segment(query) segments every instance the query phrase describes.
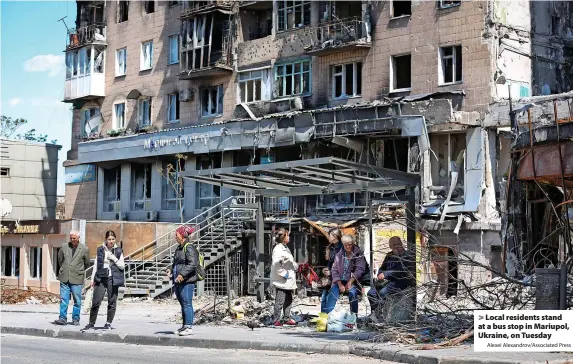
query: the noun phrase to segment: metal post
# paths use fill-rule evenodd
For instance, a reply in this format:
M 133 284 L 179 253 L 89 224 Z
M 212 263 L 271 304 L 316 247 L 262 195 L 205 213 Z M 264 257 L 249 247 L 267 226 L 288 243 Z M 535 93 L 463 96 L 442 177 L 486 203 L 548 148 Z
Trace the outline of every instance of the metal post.
M 257 196 L 257 202 L 258 206 L 256 220 L 256 254 L 257 272 L 257 276 L 264 277 L 264 228 L 263 205 L 263 196 Z M 264 301 L 265 295 L 264 296 L 265 288 L 264 283 L 259 283 L 257 297 L 260 302 Z
M 407 247 L 410 252 L 416 252 L 416 232 L 415 197 L 415 187 L 410 187 L 406 190 L 408 191 L 407 200 L 407 209 L 406 213 L 407 227 Z
M 229 257 L 229 251 L 227 243 L 227 236 L 225 216 L 225 209 L 223 206 L 222 210 L 222 214 L 223 236 L 224 245 L 225 259 L 225 276 L 227 291 L 227 299 L 229 314 L 231 311 L 231 292 L 229 270 L 230 270 Z
M 369 219 L 369 233 L 370 253 L 369 251 L 370 259 L 370 286 L 374 288 L 374 275 L 373 271 L 374 263 L 373 259 L 374 255 L 374 245 L 373 222 L 373 216 L 372 197 L 370 192 L 368 192 Z

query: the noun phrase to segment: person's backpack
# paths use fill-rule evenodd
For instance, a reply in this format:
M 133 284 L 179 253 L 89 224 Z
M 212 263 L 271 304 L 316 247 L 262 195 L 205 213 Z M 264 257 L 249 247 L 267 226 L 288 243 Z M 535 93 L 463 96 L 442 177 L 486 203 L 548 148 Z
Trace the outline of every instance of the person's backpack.
M 196 249 L 198 254 L 198 264 L 196 269 L 197 281 L 203 281 L 205 278 L 205 272 L 204 257 L 198 249 L 193 244 L 192 247 Z M 183 247 L 184 252 L 185 252 L 187 248 L 192 243 L 188 242 Z

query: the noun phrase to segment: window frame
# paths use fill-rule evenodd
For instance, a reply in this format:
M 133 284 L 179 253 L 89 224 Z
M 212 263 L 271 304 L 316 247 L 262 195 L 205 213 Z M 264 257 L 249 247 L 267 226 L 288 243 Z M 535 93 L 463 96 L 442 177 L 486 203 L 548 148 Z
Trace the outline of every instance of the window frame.
M 270 100 L 270 84 L 271 84 L 269 76 L 270 74 L 270 67 L 260 69 L 246 70 L 238 72 L 237 79 L 237 103 L 243 103 L 247 104 Z M 248 84 L 252 82 L 254 86 L 256 80 L 260 80 L 260 91 L 259 93 L 260 99 L 255 99 L 255 87 L 252 87 L 253 99 L 252 101 L 246 101 L 247 99 L 243 100 L 244 98 L 242 86 L 244 84 L 246 85 L 245 88 L 248 89 Z M 252 76 L 253 72 L 260 72 L 260 76 L 256 77 Z M 248 75 L 248 76 L 242 79 L 243 75 Z
M 130 206 L 132 211 L 148 211 L 150 210 L 152 195 L 152 169 L 151 163 L 131 163 L 131 176 L 130 187 L 131 191 Z M 143 199 L 136 199 L 137 190 L 136 181 L 136 176 L 137 170 L 133 165 L 140 166 L 143 170 Z M 149 191 L 148 188 L 148 178 L 149 180 Z M 141 203 L 140 207 L 137 206 Z
M 20 247 L 14 246 L 2 246 L 2 257 L 1 255 L 2 263 L 2 269 L 0 273 L 1 277 L 12 277 L 16 278 L 20 276 L 20 268 L 21 270 L 20 263 Z M 5 269 L 4 265 L 5 253 L 9 248 L 11 253 L 10 258 L 10 275 L 4 275 L 4 269 Z
M 412 1 L 410 1 L 410 12 L 409 14 L 397 15 L 394 14 L 394 6 L 393 6 L 395 2 L 402 2 L 398 0 L 390 0 L 390 5 L 389 9 L 390 13 L 390 19 L 398 19 L 402 18 L 411 17 L 412 15 Z
M 181 169 L 179 169 L 179 164 L 177 158 L 173 160 L 164 162 L 163 166 L 163 170 L 166 172 L 167 178 L 163 178 L 163 182 L 162 187 L 164 188 L 163 193 L 163 210 L 179 210 L 179 203 L 181 200 L 181 206 L 185 205 L 184 204 L 185 192 L 185 183 L 184 179 L 179 177 L 179 173 L 185 170 L 185 159 L 181 159 Z M 170 172 L 175 174 L 174 178 L 175 178 L 174 184 L 179 188 L 180 188 L 180 192 L 175 190 L 171 184 L 170 180 L 173 176 L 169 172 L 167 168 L 168 164 L 173 165 L 175 172 Z M 173 191 L 175 197 L 169 197 L 168 191 Z M 173 203 L 174 205 L 170 207 L 170 203 Z
M 224 110 L 224 91 L 222 83 L 221 85 L 207 86 L 201 88 L 200 93 L 200 118 L 209 118 L 222 117 Z M 209 93 L 207 109 L 207 113 L 204 113 L 203 95 L 205 91 Z M 215 113 L 208 112 L 213 108 L 212 101 L 212 92 L 216 90 L 216 108 Z M 221 102 L 218 101 L 221 99 Z M 219 107 L 221 108 L 219 111 Z
M 400 54 L 392 55 L 390 57 L 390 93 L 394 93 L 407 92 L 412 91 L 412 68 L 411 64 L 412 60 L 412 54 L 410 53 L 402 53 L 404 54 Z M 395 68 L 395 58 L 399 57 L 403 57 L 406 56 L 410 56 L 410 86 L 406 88 L 394 88 L 394 75 L 396 71 Z
M 29 279 L 40 280 L 42 279 L 42 270 L 43 266 L 42 257 L 42 247 L 38 246 L 30 246 L 29 249 L 28 265 L 29 271 Z M 33 274 L 34 270 L 31 264 L 35 262 L 35 268 L 37 275 Z M 32 258 L 34 261 L 32 263 Z
M 287 6 L 291 1 L 281 0 L 277 0 L 277 31 L 280 32 L 288 31 L 294 29 L 298 29 L 306 27 L 311 25 L 312 11 L 312 2 L 308 0 L 299 0 L 293 1 L 292 0 L 293 5 Z M 302 26 L 296 26 L 296 24 L 291 28 L 288 27 L 288 14 L 295 14 L 295 18 L 296 16 L 297 8 L 300 8 L 302 24 Z M 305 6 L 309 6 L 308 13 L 309 11 L 308 24 L 305 21 Z M 281 25 L 281 19 L 282 21 L 282 28 Z
M 275 65 L 274 70 L 274 87 L 276 91 L 278 86 L 282 86 L 282 94 L 274 94 L 275 99 L 287 98 L 297 96 L 308 96 L 312 94 L 312 59 L 307 58 L 291 62 L 285 62 Z M 288 94 L 286 92 L 287 82 L 280 82 L 280 78 L 286 79 L 287 77 L 291 77 L 291 87 L 294 88 L 293 92 Z M 301 86 L 301 92 L 296 93 L 295 76 L 300 74 Z M 304 91 L 303 81 L 305 73 L 308 73 L 308 91 Z M 287 66 L 292 66 L 292 73 L 287 75 Z M 295 69 L 297 64 L 300 64 L 300 71 L 296 73 Z M 308 70 L 304 71 L 304 64 L 308 62 Z M 279 76 L 279 69 L 283 69 L 282 75 Z
M 113 104 L 113 128 L 114 130 L 121 129 L 125 129 L 126 127 L 126 118 L 127 110 L 126 101 L 120 101 L 122 102 L 117 102 Z M 119 105 L 123 105 L 123 125 L 118 125 L 118 112 L 117 114 L 118 109 L 117 109 Z
M 117 6 L 116 23 L 123 23 L 128 21 L 129 19 L 129 1 L 127 0 L 125 1 L 121 0 L 117 0 Z M 121 3 L 125 3 L 127 7 L 125 16 L 126 14 L 125 20 L 120 20 L 121 10 Z
M 168 98 L 167 103 L 168 101 L 167 112 L 167 122 L 171 124 L 174 123 L 179 123 L 180 121 L 180 109 L 179 92 L 176 93 L 168 94 Z M 171 100 L 174 99 L 175 101 L 175 119 L 171 119 L 171 106 L 172 108 Z
M 126 75 L 127 67 L 127 47 L 123 47 L 123 48 L 116 49 L 115 58 L 115 77 L 122 77 Z M 120 68 L 120 62 L 119 64 L 120 54 L 123 54 L 123 69 Z
M 2 167 L 0 170 L 1 170 L 0 175 L 0 177 L 5 178 L 10 178 L 10 168 L 8 167 Z
M 140 71 L 144 71 L 151 70 L 153 67 L 153 40 L 147 40 L 149 41 L 145 41 L 141 42 L 140 51 Z M 147 65 L 146 63 L 146 59 L 144 53 L 147 44 L 151 45 L 149 47 L 149 55 L 148 59 L 149 61 Z
M 448 9 L 454 7 L 461 6 L 462 1 L 460 0 L 454 0 L 450 1 L 450 4 L 446 5 L 444 5 L 445 0 L 438 0 L 438 9 Z
M 210 208 L 218 204 L 221 200 L 221 187 L 216 185 L 203 183 L 197 181 L 195 187 L 195 210 L 200 210 L 204 208 Z M 202 170 L 209 169 L 220 168 L 223 162 L 220 154 L 215 155 L 209 154 L 202 154 L 196 156 L 196 170 Z M 210 191 L 209 196 L 201 196 L 202 187 L 203 187 Z M 209 164 L 208 168 L 202 168 L 202 162 L 207 159 L 209 159 Z M 209 201 L 208 205 L 201 207 L 201 201 Z M 218 194 L 217 196 L 214 189 L 218 188 Z
M 104 170 L 104 208 L 105 212 L 118 212 L 122 208 L 116 210 L 115 205 L 121 204 L 121 166 L 113 168 Z M 109 194 L 110 190 L 108 173 L 115 172 L 115 199 L 113 200 L 109 199 Z M 109 208 L 114 205 L 113 209 Z
M 455 45 L 438 47 L 438 86 L 445 86 L 463 83 L 463 50 L 461 44 L 457 44 Z M 452 59 L 452 82 L 445 82 L 444 63 L 444 59 Z M 459 76 L 459 81 L 457 78 L 457 73 L 458 69 L 457 67 L 458 49 L 462 64 Z M 450 48 L 452 49 L 452 55 L 444 55 L 444 50 Z
M 179 34 L 175 34 L 168 37 L 169 46 L 168 59 L 168 65 L 170 65 L 179 64 L 180 60 L 180 36 Z M 173 51 L 172 46 L 172 39 L 176 40 L 175 48 L 176 46 L 176 60 L 172 60 Z
M 152 98 L 150 97 L 143 97 L 138 99 L 138 123 L 140 128 L 143 127 L 147 127 L 152 125 Z M 146 113 L 143 107 L 143 103 L 144 103 L 147 102 L 147 111 Z M 147 113 L 147 123 L 144 124 L 144 120 Z
M 84 137 L 89 137 L 90 134 L 86 134 L 85 129 L 86 124 L 89 119 L 98 115 L 101 115 L 101 108 L 99 107 L 89 107 L 91 108 L 86 108 L 81 110 L 81 135 Z M 98 133 L 101 126 L 102 125 L 98 126 L 97 131 L 92 131 L 92 133 Z M 90 118 L 86 118 L 88 113 Z M 93 116 L 91 116 L 92 114 L 92 110 L 93 112 Z
M 331 91 L 331 96 L 332 100 L 341 100 L 353 98 L 357 98 L 362 97 L 362 92 L 357 93 L 358 85 L 358 79 L 357 72 L 359 68 L 362 71 L 363 64 L 360 60 L 355 62 L 352 62 L 340 64 L 336 64 L 331 66 L 331 73 L 332 75 L 331 80 L 332 84 Z M 352 65 L 353 71 L 353 75 L 352 94 L 347 93 L 346 77 L 347 67 L 348 65 Z M 341 96 L 336 97 L 336 77 L 339 76 L 342 78 Z M 338 73 L 334 71 L 337 66 L 342 66 L 342 71 Z M 360 77 L 360 91 L 362 91 L 362 81 Z M 362 77 L 362 72 L 359 73 Z

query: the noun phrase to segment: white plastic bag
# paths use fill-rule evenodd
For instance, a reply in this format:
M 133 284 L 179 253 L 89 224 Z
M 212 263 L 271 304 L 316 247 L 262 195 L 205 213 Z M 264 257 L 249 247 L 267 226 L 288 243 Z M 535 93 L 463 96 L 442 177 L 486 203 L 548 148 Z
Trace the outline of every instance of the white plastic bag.
M 341 310 L 339 311 L 333 311 L 328 315 L 327 330 L 329 332 L 346 332 L 351 331 L 355 328 L 357 318 L 356 315 L 345 310 Z
M 85 297 L 82 303 L 82 312 L 85 314 L 89 313 L 91 309 L 93 298 L 93 287 L 89 287 L 91 288 L 88 288 L 85 294 Z

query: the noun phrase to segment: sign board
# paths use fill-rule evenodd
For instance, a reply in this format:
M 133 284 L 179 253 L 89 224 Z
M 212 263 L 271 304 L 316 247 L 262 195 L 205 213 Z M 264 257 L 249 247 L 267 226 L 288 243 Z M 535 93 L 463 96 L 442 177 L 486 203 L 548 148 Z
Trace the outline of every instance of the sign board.
M 80 165 L 65 167 L 65 184 L 69 184 L 87 182 L 96 181 L 96 169 L 95 165 L 89 164 Z
M 41 234 L 45 235 L 52 234 L 60 234 L 60 222 L 56 220 L 32 220 L 30 221 L 25 221 L 16 223 L 15 221 L 2 221 L 0 231 L 1 235 L 8 234 Z

